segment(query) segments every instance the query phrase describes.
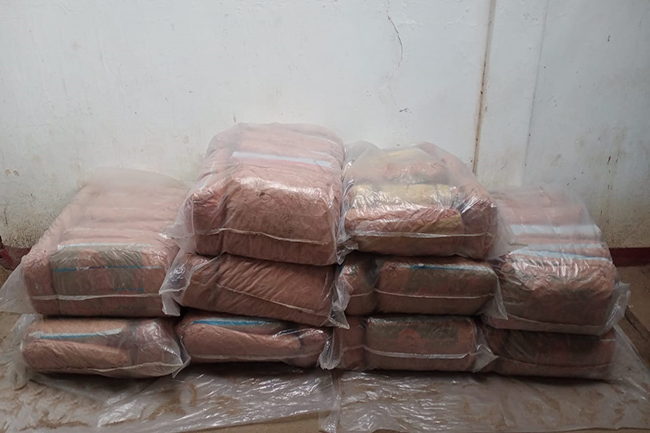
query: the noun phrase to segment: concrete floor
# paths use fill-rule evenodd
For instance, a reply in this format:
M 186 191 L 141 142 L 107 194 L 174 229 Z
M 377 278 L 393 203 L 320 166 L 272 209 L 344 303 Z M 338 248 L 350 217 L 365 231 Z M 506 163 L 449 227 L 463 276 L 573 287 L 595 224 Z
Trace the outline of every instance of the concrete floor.
M 621 324 L 646 360 L 646 362 L 650 362 L 650 311 L 650 266 L 638 267 L 620 268 L 621 279 L 631 284 L 632 294 L 627 317 Z M 268 423 L 218 429 L 203 430 L 204 432 L 233 433 L 283 433 L 318 432 L 318 416 L 303 416 L 292 419 Z M 5 342 L 18 315 L 5 313 L 0 313 L 0 347 L 4 347 Z M 0 285 L 4 283 L 9 274 L 9 272 L 0 267 Z M 622 429 L 621 432 L 643 432 L 650 433 L 650 430 L 638 430 Z M 612 430 L 583 430 L 588 433 L 607 432 Z

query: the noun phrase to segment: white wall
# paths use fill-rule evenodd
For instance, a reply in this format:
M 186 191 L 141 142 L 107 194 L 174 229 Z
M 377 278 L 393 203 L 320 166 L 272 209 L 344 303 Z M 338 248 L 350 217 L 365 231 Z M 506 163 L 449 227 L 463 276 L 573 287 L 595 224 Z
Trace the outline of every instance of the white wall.
M 501 0 L 496 2 L 486 66 L 484 92 L 481 107 L 481 118 L 477 151 L 478 157 L 475 171 L 480 180 L 491 188 L 497 188 L 510 185 L 520 185 L 523 179 L 540 55 L 540 51 L 544 37 L 548 0 L 507 1 Z
M 650 3 L 646 0 L 528 0 L 524 1 L 498 1 L 490 46 L 479 148 L 478 177 L 489 186 L 498 187 L 507 184 L 555 183 L 579 192 L 585 200 L 592 215 L 602 229 L 610 246 L 625 247 L 650 246 L 650 137 Z
M 211 136 L 237 122 L 293 121 L 318 123 L 334 129 L 346 140 L 367 139 L 383 146 L 422 140 L 436 141 L 469 162 L 474 156 L 475 129 L 486 39 L 489 2 L 459 1 L 334 1 L 325 0 L 285 1 L 144 0 L 128 1 L 96 0 L 3 0 L 0 9 L 0 232 L 7 242 L 28 244 L 38 237 L 72 194 L 79 175 L 97 165 L 115 165 L 160 170 L 183 179 L 192 179 Z
M 480 179 L 489 186 L 557 180 L 581 191 L 612 246 L 650 245 L 649 227 L 635 228 L 649 215 L 650 117 L 650 2 L 646 0 L 316 0 L 242 1 L 187 0 L 0 0 L 0 235 L 11 244 L 33 243 L 73 193 L 78 176 L 98 165 L 114 165 L 159 170 L 190 181 L 211 135 L 237 122 L 297 121 L 318 123 L 336 130 L 346 141 L 365 139 L 384 146 L 423 140 L 436 142 L 474 166 Z
M 650 3 L 646 0 L 630 0 L 614 2 L 604 0 L 554 1 L 549 4 L 543 47 L 541 54 L 524 176 L 525 183 L 557 182 L 581 193 L 594 217 L 611 245 L 635 247 L 650 246 Z

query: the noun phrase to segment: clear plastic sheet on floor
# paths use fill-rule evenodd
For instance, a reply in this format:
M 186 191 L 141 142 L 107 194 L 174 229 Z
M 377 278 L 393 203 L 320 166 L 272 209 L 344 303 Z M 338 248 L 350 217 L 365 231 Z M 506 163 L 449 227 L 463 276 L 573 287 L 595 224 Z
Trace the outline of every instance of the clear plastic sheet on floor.
M 561 431 L 589 428 L 650 428 L 650 371 L 640 358 L 627 338 L 622 335 L 616 350 L 611 382 L 580 380 L 538 379 L 505 377 L 492 374 L 487 375 L 455 374 L 381 373 L 345 372 L 338 380 L 340 410 L 322 421 L 323 430 L 333 432 L 371 432 L 383 429 L 401 432 L 431 432 L 442 431 L 465 432 L 538 432 Z
M 191 367 L 181 372 L 178 376 L 147 380 L 124 380 L 79 376 L 55 377 L 39 376 L 18 391 L 3 377 L 0 392 L 0 432 L 80 432 L 95 431 L 110 433 L 122 433 L 126 431 L 151 432 L 195 431 L 210 428 L 264 422 L 312 413 L 326 413 L 334 407 L 336 396 L 330 372 L 320 370 L 304 371 L 289 367 L 266 367 L 263 371 L 258 365 L 245 368 L 211 366 L 207 367 Z

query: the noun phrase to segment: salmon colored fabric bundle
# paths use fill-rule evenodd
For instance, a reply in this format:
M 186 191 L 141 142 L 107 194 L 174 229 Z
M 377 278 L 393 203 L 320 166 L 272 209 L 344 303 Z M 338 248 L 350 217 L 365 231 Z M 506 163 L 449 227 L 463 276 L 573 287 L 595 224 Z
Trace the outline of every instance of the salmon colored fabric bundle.
M 492 352 L 497 358 L 488 369 L 504 375 L 542 376 L 555 377 L 566 377 L 596 379 L 606 379 L 610 369 L 616 345 L 616 330 L 611 330 L 601 336 L 505 330 L 494 329 L 488 326 L 483 326 L 483 332 L 488 345 Z
M 444 256 L 459 255 L 471 258 L 482 259 L 488 255 L 497 232 L 497 215 L 496 208 L 488 192 L 478 183 L 469 169 L 460 160 L 432 144 L 424 143 L 406 148 L 380 149 L 370 143 L 357 143 L 349 148 L 344 181 L 346 192 L 343 205 L 345 233 L 343 237 L 350 247 L 361 251 L 404 256 Z
M 165 319 L 136 319 L 130 320 L 114 319 L 64 318 L 38 319 L 27 328 L 21 347 L 22 356 L 28 365 L 38 372 L 53 373 L 94 374 L 110 377 L 139 378 L 164 376 L 180 370 L 184 364 L 180 348 L 174 332 L 172 323 Z
M 83 183 L 81 189 L 28 254 L 23 258 L 20 268 L 20 292 L 25 288 L 37 313 L 48 315 L 88 316 L 136 316 L 140 317 L 163 316 L 162 303 L 158 293 L 166 274 L 178 251 L 176 243 L 162 233 L 172 223 L 187 189 L 169 177 L 140 171 L 111 169 L 98 171 Z
M 253 259 L 225 254 L 212 258 L 186 253 L 180 253 L 171 270 L 161 290 L 168 312 L 172 313 L 173 304 L 167 302 L 168 297 L 179 305 L 210 311 L 242 315 L 273 318 L 316 326 L 337 324 L 339 320 L 344 320 L 342 307 L 338 306 L 334 292 L 334 266 L 313 266 Z
M 513 235 L 514 250 L 498 258 L 494 263 L 500 282 L 504 306 L 507 313 L 507 318 L 486 316 L 487 322 L 497 328 L 588 334 L 601 334 L 612 328 L 624 312 L 628 297 L 627 285 L 620 283 L 616 269 L 598 228 L 591 220 L 586 209 L 580 200 L 566 193 L 544 187 L 527 187 L 495 194 L 498 205 Z
M 364 317 L 351 316 L 347 318 L 349 326 L 349 329 L 335 329 L 334 332 L 337 338 L 338 343 L 339 357 L 338 368 L 348 370 L 363 370 L 368 368 L 365 346 L 366 320 Z
M 210 256 L 226 253 L 259 259 L 321 266 L 335 263 L 337 259 L 336 235 L 340 214 L 342 191 L 341 175 L 344 158 L 344 148 L 340 139 L 331 132 L 319 126 L 275 123 L 266 125 L 240 124 L 215 136 L 211 142 L 196 182 L 180 211 L 173 232 L 187 251 Z
M 380 315 L 367 317 L 348 317 L 349 329 L 335 328 L 335 344 L 339 368 L 349 370 L 369 370 L 374 369 L 401 370 L 494 372 L 505 375 L 513 375 L 602 379 L 607 378 L 612 364 L 618 337 L 614 329 L 601 336 L 496 329 L 484 324 L 478 325 L 473 318 L 454 316 L 434 316 Z
M 336 283 L 338 290 L 349 294 L 349 300 L 346 309 L 346 314 L 350 315 L 363 316 L 368 315 L 375 311 L 377 304 L 377 295 L 375 290 L 378 280 L 378 275 L 377 256 L 372 254 L 358 253 L 352 253 L 346 257 L 337 274 Z
M 498 288 L 497 276 L 487 263 L 456 256 L 448 257 L 414 257 L 378 256 L 360 253 L 354 253 L 346 257 L 337 277 L 337 285 L 340 291 L 345 291 L 351 295 L 346 311 L 350 315 L 369 315 L 375 313 L 393 313 L 447 315 L 473 315 L 481 311 L 486 304 L 497 296 Z
M 195 311 L 187 314 L 177 326 L 177 333 L 193 363 L 234 362 L 281 362 L 301 367 L 311 367 L 316 366 L 330 339 L 330 333 L 326 330 L 280 321 L 262 318 L 238 316 Z
M 440 371 L 473 371 L 479 348 L 478 332 L 474 321 L 469 318 L 446 316 L 402 316 L 386 315 L 363 318 L 349 317 L 350 329 L 336 329 L 340 358 L 339 368 L 363 370 L 379 369 L 396 370 Z

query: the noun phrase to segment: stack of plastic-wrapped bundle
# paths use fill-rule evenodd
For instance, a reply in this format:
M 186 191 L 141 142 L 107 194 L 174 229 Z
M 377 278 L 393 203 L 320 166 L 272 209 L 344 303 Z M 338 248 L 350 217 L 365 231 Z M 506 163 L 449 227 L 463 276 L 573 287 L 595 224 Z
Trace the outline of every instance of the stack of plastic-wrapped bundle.
M 569 193 L 548 187 L 526 187 L 493 193 L 504 222 L 512 234 L 511 250 L 492 261 L 500 283 L 505 317 L 494 310 L 486 311 L 482 328 L 487 343 L 496 358 L 487 369 L 505 374 L 569 377 L 602 378 L 607 376 L 617 342 L 617 334 L 613 328 L 624 314 L 629 296 L 628 286 L 620 281 L 608 249 L 582 201 Z
M 624 314 L 629 288 L 621 283 L 600 232 L 580 200 L 564 192 L 538 187 L 488 193 L 460 160 L 430 143 L 385 150 L 363 141 L 345 149 L 340 139 L 321 126 L 286 124 L 238 125 L 217 135 L 210 144 L 196 183 L 189 190 L 166 176 L 131 170 L 100 170 L 83 182 L 79 191 L 15 271 L 0 292 L 0 310 L 27 313 L 19 322 L 21 337 L 20 356 L 32 370 L 47 373 L 80 373 L 119 377 L 151 377 L 174 374 L 189 363 L 281 362 L 300 367 L 441 371 L 495 372 L 499 374 L 599 378 L 607 376 L 618 339 L 613 327 Z
M 597 378 L 607 377 L 616 344 L 616 335 L 612 328 L 624 313 L 628 295 L 627 286 L 620 282 L 601 233 L 578 198 L 546 188 L 522 188 L 489 195 L 460 160 L 429 143 L 398 149 L 381 150 L 366 142 L 350 147 L 345 168 L 342 239 L 349 248 L 359 250 L 347 256 L 337 276 L 337 287 L 350 295 L 346 311 L 350 328 L 336 330 L 336 348 L 339 355 L 339 369 L 380 369 L 466 371 L 521 375 Z
M 489 362 L 479 329 L 472 317 L 500 300 L 497 275 L 485 260 L 492 248 L 497 232 L 497 209 L 490 195 L 476 180 L 470 170 L 457 158 L 429 143 L 394 149 L 380 149 L 370 143 L 357 143 L 349 148 L 345 169 L 345 189 L 341 240 L 348 248 L 356 251 L 347 256 L 337 275 L 337 287 L 350 296 L 346 311 L 350 328 L 337 330 L 336 346 L 340 357 L 339 369 L 378 369 L 478 371 Z
M 110 169 L 98 171 L 83 182 L 79 191 L 21 263 L 2 289 L 2 308 L 6 311 L 26 313 L 19 321 L 18 330 L 22 335 L 20 356 L 31 369 L 46 373 L 73 373 L 135 378 L 163 376 L 179 371 L 185 364 L 186 360 L 174 330 L 174 322 L 164 317 L 159 289 L 178 251 L 176 243 L 162 232 L 172 223 L 187 190 L 181 184 L 165 176 L 139 171 Z
M 310 125 L 284 124 L 254 125 L 240 124 L 219 134 L 211 141 L 199 175 L 180 210 L 173 233 L 182 248 L 161 290 L 167 313 L 184 315 L 177 328 L 179 337 L 193 362 L 276 361 L 304 367 L 331 364 L 331 331 L 328 326 L 345 324 L 342 300 L 335 291 L 334 280 L 337 257 L 337 232 L 340 215 L 342 191 L 341 175 L 346 151 L 340 139 L 324 128 Z M 182 312 L 177 305 L 187 307 Z

